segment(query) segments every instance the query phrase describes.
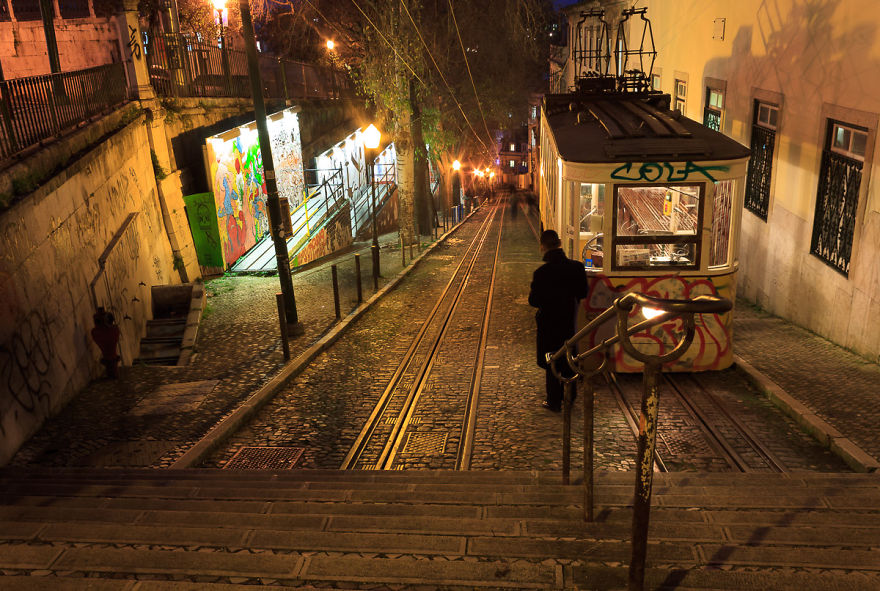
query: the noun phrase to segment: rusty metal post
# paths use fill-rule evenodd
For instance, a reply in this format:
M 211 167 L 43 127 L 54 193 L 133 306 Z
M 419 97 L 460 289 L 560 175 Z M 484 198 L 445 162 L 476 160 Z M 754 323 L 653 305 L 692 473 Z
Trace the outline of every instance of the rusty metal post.
M 332 282 L 334 301 L 335 314 L 337 321 L 341 319 L 341 314 L 339 293 L 338 276 L 337 265 L 333 264 L 331 267 Z
M 411 241 L 409 244 L 409 253 L 411 262 L 414 257 L 413 250 L 413 244 Z
M 584 519 L 588 522 L 594 521 L 594 474 L 593 457 L 594 439 L 593 435 L 594 423 L 595 392 L 591 377 L 586 380 L 583 394 L 584 412 L 584 445 L 583 449 L 584 483 Z
M 276 293 L 276 301 L 280 326 L 281 338 L 284 359 L 289 361 L 290 357 L 288 327 L 286 320 L 284 293 Z
M 653 473 L 659 403 L 659 393 L 658 380 L 660 372 L 660 363 L 646 363 L 644 370 L 644 389 L 640 412 L 635 492 L 633 512 L 632 543 L 632 557 L 629 570 L 628 587 L 629 591 L 642 591 L 644 587 L 644 572 L 645 568 Z
M 363 302 L 362 280 L 361 273 L 360 254 L 354 254 L 355 266 L 356 281 L 357 299 L 357 303 L 360 304 Z
M 562 462 L 562 482 L 565 486 L 570 483 L 571 429 L 571 413 L 572 399 L 575 393 L 576 383 L 575 379 L 565 382 L 563 406 L 563 439 Z
M 379 265 L 379 248 L 377 244 L 373 244 L 371 247 L 372 261 L 372 274 L 374 290 L 378 292 Z

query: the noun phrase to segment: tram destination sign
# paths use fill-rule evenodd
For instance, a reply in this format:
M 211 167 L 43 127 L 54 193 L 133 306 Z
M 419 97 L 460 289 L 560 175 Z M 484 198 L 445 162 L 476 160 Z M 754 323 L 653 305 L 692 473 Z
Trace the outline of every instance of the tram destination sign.
M 725 165 L 703 166 L 694 162 L 689 161 L 682 163 L 659 162 L 631 163 L 623 163 L 611 172 L 611 179 L 616 180 L 639 182 L 679 182 L 699 180 L 708 180 L 712 182 L 717 182 L 712 173 L 726 173 L 730 172 L 730 167 Z

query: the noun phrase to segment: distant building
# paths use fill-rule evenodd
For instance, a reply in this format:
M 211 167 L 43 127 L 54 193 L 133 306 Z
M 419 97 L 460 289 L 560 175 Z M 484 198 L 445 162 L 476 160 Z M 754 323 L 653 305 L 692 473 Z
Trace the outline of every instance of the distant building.
M 520 188 L 527 188 L 529 183 L 529 150 L 528 127 L 524 126 L 517 129 L 505 131 L 502 137 L 499 152 L 499 167 L 501 174 L 501 182 Z

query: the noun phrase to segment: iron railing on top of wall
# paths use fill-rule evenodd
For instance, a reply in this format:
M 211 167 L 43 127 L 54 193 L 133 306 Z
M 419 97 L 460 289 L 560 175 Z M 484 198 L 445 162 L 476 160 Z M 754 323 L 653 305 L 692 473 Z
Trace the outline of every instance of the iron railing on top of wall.
M 96 115 L 107 112 L 127 100 L 127 83 L 123 63 L 114 63 L 81 70 L 0 81 L 0 159 L 8 157 L 42 141 L 57 136 Z
M 188 36 L 169 34 L 151 34 L 144 45 L 152 84 L 158 95 L 169 97 L 227 97 L 250 98 L 251 92 L 245 51 L 233 49 L 223 49 L 219 45 L 195 40 Z M 327 67 L 281 59 L 265 54 L 259 54 L 259 64 L 265 97 L 283 99 L 338 98 L 352 93 L 351 81 L 342 73 Z

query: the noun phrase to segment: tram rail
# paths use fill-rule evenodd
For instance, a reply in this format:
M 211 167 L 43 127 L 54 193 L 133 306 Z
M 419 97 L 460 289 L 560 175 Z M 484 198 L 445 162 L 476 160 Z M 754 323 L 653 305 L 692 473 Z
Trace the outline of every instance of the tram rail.
M 471 278 L 478 259 L 494 227 L 497 214 L 504 211 L 504 203 L 490 208 L 457 266 L 404 355 L 342 463 L 340 469 L 394 469 L 396 461 L 405 443 L 420 397 L 434 366 L 439 351 Z M 485 306 L 477 355 L 461 423 L 461 434 L 455 465 L 456 469 L 467 469 L 472 451 L 481 374 L 482 355 L 485 348 L 497 260 L 500 245 L 501 229 L 499 224 L 489 286 L 488 300 Z

